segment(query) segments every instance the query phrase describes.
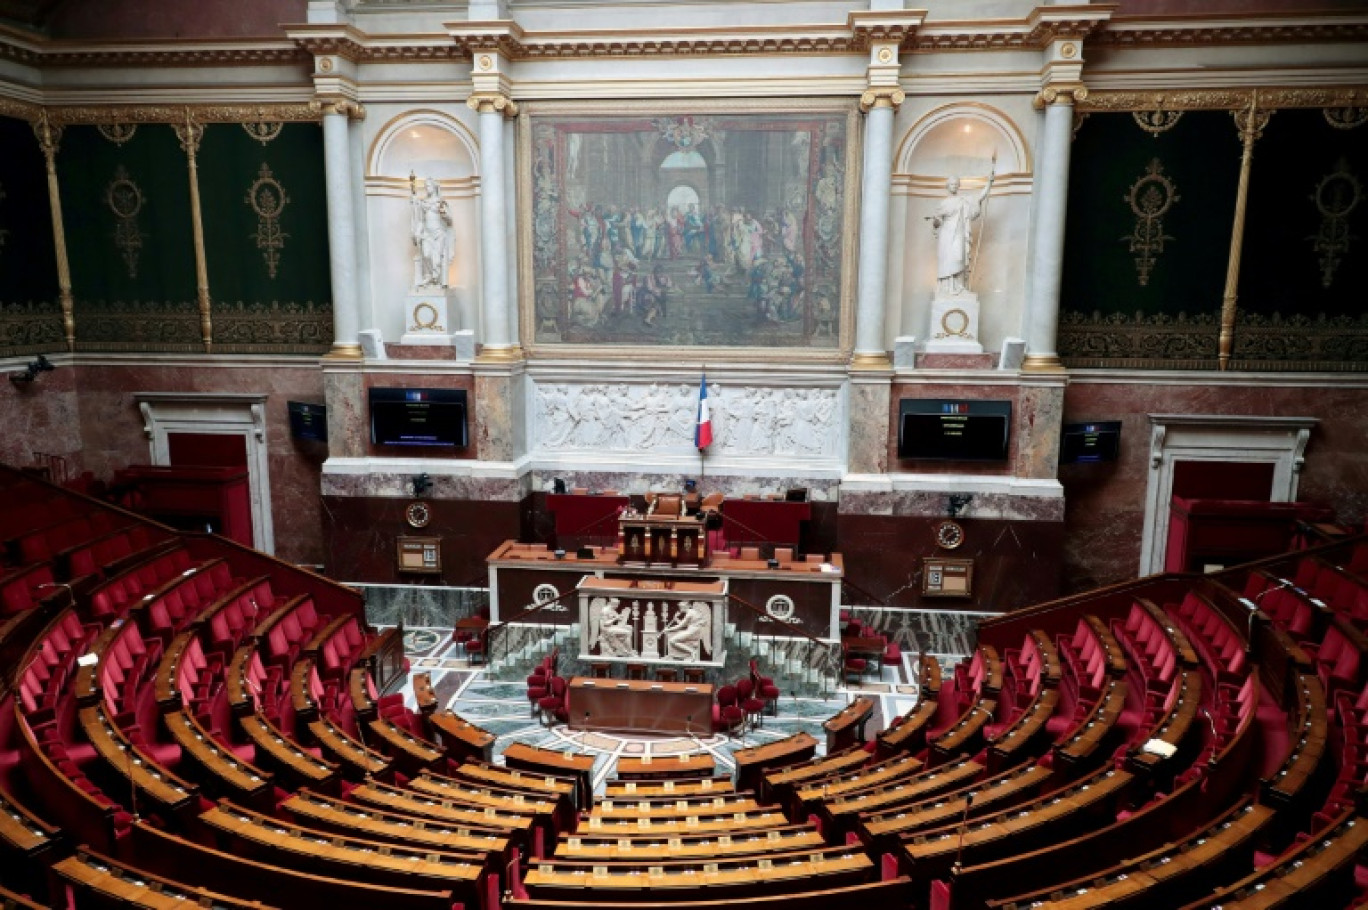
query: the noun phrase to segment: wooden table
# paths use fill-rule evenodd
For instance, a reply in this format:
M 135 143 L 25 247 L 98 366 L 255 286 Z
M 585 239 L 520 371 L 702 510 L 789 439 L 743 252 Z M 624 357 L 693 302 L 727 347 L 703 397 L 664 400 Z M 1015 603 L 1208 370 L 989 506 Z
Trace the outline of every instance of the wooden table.
M 449 755 L 456 760 L 463 760 L 473 758 L 489 763 L 492 759 L 492 748 L 496 739 L 495 735 L 472 724 L 449 710 L 430 714 L 429 721 L 432 727 L 438 734 Z
M 863 744 L 865 737 L 865 725 L 873 711 L 874 703 L 871 698 L 862 696 L 857 698 L 848 706 L 825 722 L 823 727 L 827 734 L 827 753 L 834 753 L 849 746 Z
M 603 730 L 654 733 L 686 733 L 707 731 L 710 727 L 714 687 L 700 683 L 672 683 L 637 680 L 624 681 L 575 677 L 570 682 L 567 692 L 567 705 L 570 729 Z

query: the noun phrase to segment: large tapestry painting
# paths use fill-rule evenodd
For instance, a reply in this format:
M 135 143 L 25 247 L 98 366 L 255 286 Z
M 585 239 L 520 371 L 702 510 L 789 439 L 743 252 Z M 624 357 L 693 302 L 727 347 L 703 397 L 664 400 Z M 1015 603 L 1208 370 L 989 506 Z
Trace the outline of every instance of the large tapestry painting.
M 531 115 L 532 311 L 526 324 L 536 343 L 837 349 L 840 345 L 841 307 L 847 274 L 846 217 L 851 111 L 831 107 L 801 112 Z

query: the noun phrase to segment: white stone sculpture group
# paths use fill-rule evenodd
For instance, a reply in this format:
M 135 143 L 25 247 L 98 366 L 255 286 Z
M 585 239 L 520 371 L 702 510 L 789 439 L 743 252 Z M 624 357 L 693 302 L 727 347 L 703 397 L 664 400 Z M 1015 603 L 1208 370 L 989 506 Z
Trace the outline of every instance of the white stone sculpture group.
M 636 643 L 638 633 L 636 611 L 616 598 L 598 596 L 591 599 L 589 605 L 589 626 L 586 651 L 591 652 L 597 647 L 599 654 L 608 657 L 630 658 L 635 657 L 662 658 L 679 661 L 700 661 L 704 652 L 711 656 L 713 612 L 712 605 L 705 601 L 679 601 L 675 614 L 659 632 L 655 603 L 648 601 L 641 623 L 642 646 L 639 650 Z M 661 602 L 659 618 L 664 619 L 668 615 L 669 602 Z M 660 647 L 661 638 L 665 645 L 663 656 Z
M 410 174 L 411 236 L 416 251 L 414 288 L 447 288 L 449 280 L 449 271 L 453 253 L 453 220 L 447 203 L 441 198 L 439 184 L 435 178 L 429 177 L 424 180 L 426 195 L 420 198 L 416 190 L 416 177 Z

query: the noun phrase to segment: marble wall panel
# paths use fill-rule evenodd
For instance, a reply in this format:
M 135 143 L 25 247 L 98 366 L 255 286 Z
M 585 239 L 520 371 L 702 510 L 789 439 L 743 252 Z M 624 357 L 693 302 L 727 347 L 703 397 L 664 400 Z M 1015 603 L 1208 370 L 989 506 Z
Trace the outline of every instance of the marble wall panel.
M 1322 421 L 1312 433 L 1299 483 L 1299 500 L 1333 506 L 1340 521 L 1360 525 L 1368 514 L 1368 395 L 1361 382 L 1310 378 L 1263 382 L 1251 377 L 1204 384 L 1157 380 L 1150 377 L 1073 377 L 1065 395 L 1063 420 L 1070 423 L 1098 420 L 1122 420 L 1121 453 L 1117 462 L 1061 465 L 1058 476 L 1065 489 L 1067 533 L 1063 552 L 1065 588 L 1069 593 L 1133 578 L 1139 566 L 1149 465 L 1150 427 L 1148 413 L 1215 414 L 1248 414 L 1315 417 Z
M 381 584 L 407 583 L 464 587 L 484 585 L 486 557 L 503 541 L 518 537 L 521 519 L 519 502 L 427 499 L 431 515 L 430 523 L 420 530 L 410 527 L 403 516 L 410 499 L 326 495 L 322 497 L 324 538 L 327 542 L 326 569 L 331 577 Z M 430 576 L 401 575 L 396 569 L 396 539 L 401 536 L 441 537 L 442 574 Z
M 888 470 L 896 455 L 896 444 L 891 455 L 887 448 L 890 389 L 886 380 L 870 381 L 851 381 L 850 436 L 847 458 L 849 472 L 860 474 L 880 474 Z M 896 414 L 891 423 L 896 424 Z
M 79 472 L 83 464 L 76 371 L 68 366 L 60 366 L 53 371 L 43 373 L 32 383 L 16 383 L 0 380 L 0 412 L 3 416 L 3 430 L 0 434 L 0 461 L 13 466 L 26 466 L 33 463 L 35 451 L 66 458 L 72 471 Z M 20 372 L 33 357 L 17 357 L 8 362 L 12 365 L 2 374 Z
M 1058 446 L 1058 389 L 1040 388 L 997 382 L 921 383 L 901 382 L 894 380 L 885 411 L 887 417 L 886 434 L 883 440 L 887 469 L 891 473 L 1010 475 L 1022 477 L 1053 477 L 1046 470 L 1050 464 L 1049 452 Z M 986 400 L 1011 402 L 1012 410 L 1008 458 L 999 462 L 908 460 L 898 458 L 899 411 L 900 401 L 904 399 Z
M 437 460 L 477 459 L 492 442 L 480 430 L 481 425 L 490 419 L 480 411 L 482 407 L 498 407 L 497 395 L 493 402 L 487 402 L 476 391 L 482 386 L 470 374 L 445 372 L 423 373 L 387 372 L 382 373 L 368 372 L 362 375 L 359 392 L 360 426 L 355 425 L 355 418 L 350 418 L 353 445 L 359 444 L 364 455 L 408 458 L 415 457 Z M 370 388 L 426 388 L 464 390 L 467 397 L 466 406 L 468 445 L 462 448 L 382 446 L 370 443 L 368 397 Z
M 843 602 L 954 611 L 1004 612 L 1057 597 L 1060 587 L 1059 570 L 1065 527 L 1060 521 L 1008 521 L 989 519 L 964 519 L 965 543 L 953 552 L 941 549 L 936 542 L 933 528 L 943 518 L 926 516 L 847 514 L 843 511 L 838 520 L 839 539 L 848 581 Z M 922 558 L 928 556 L 948 556 L 975 560 L 971 598 L 922 597 Z
M 266 395 L 266 444 L 271 485 L 272 513 L 276 556 L 287 561 L 313 565 L 323 563 L 324 546 L 320 528 L 319 480 L 324 447 L 295 440 L 290 435 L 286 402 L 291 400 L 318 403 L 323 402 L 323 381 L 314 359 L 301 359 L 297 365 L 279 362 L 227 361 L 189 365 L 185 363 L 95 364 L 74 367 L 79 421 L 71 419 L 71 427 L 79 426 L 82 465 L 100 479 L 109 479 L 115 470 L 130 464 L 150 464 L 151 456 L 142 416 L 132 396 L 137 392 L 168 392 L 249 393 Z

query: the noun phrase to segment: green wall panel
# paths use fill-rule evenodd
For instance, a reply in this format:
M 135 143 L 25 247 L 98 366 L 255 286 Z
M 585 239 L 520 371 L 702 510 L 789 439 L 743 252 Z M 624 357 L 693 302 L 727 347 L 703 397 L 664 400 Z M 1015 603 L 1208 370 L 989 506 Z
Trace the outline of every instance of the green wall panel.
M 200 342 L 187 160 L 170 125 L 139 125 L 131 138 L 121 144 L 111 142 L 94 126 L 71 126 L 65 131 L 58 160 L 67 246 L 71 263 L 78 350 L 198 350 Z
M 1332 126 L 1321 109 L 1276 111 L 1254 149 L 1238 301 L 1239 307 L 1233 356 L 1243 366 L 1262 368 L 1368 368 L 1368 197 L 1368 124 L 1346 129 Z
M 1072 149 L 1059 346 L 1060 354 L 1072 366 L 1215 366 L 1220 313 L 1239 168 L 1240 145 L 1234 123 L 1227 112 L 1187 112 L 1169 129 L 1156 135 L 1143 130 L 1129 113 L 1089 115 L 1078 131 Z
M 317 123 L 285 124 L 275 138 L 263 143 L 236 124 L 214 124 L 207 126 L 198 161 L 205 242 L 214 318 L 215 351 L 264 351 L 317 353 L 326 350 L 332 339 L 331 298 L 321 129 Z
M 0 116 L 0 206 L 0 357 L 64 349 L 55 253 L 44 158 L 29 122 Z

